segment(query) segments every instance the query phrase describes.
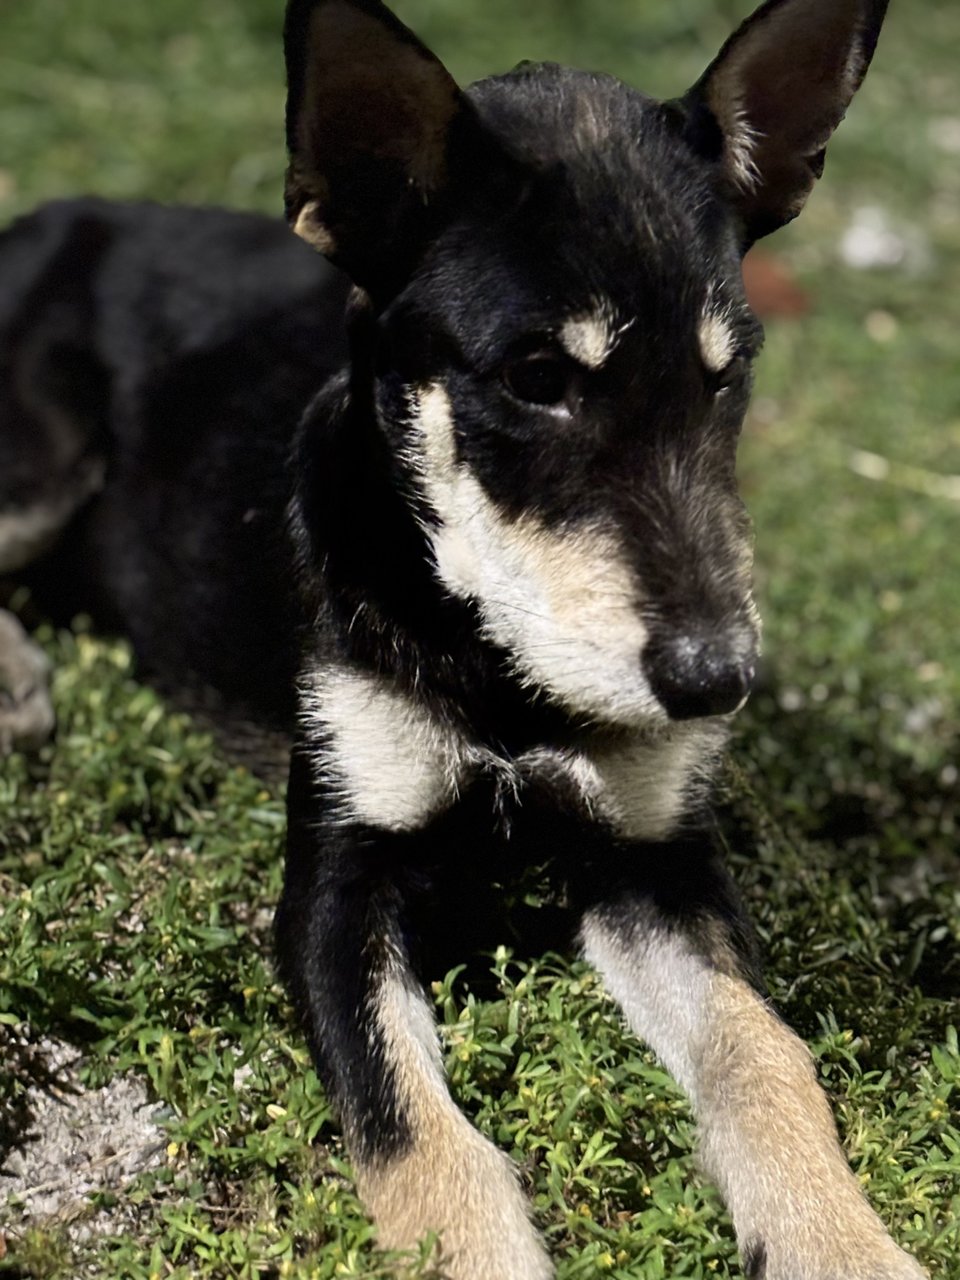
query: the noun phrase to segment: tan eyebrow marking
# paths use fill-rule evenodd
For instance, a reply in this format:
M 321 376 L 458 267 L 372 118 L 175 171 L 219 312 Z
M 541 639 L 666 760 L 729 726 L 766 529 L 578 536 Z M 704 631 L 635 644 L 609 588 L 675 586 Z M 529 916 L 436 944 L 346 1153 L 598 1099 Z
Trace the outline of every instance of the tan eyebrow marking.
M 621 335 L 631 327 L 634 320 L 621 324 L 612 303 L 604 299 L 597 302 L 593 311 L 567 318 L 559 333 L 559 341 L 568 355 L 589 369 L 600 369 L 616 347 Z
M 728 316 L 721 313 L 705 310 L 698 329 L 698 339 L 703 361 L 708 370 L 719 373 L 730 364 L 736 352 L 736 337 Z

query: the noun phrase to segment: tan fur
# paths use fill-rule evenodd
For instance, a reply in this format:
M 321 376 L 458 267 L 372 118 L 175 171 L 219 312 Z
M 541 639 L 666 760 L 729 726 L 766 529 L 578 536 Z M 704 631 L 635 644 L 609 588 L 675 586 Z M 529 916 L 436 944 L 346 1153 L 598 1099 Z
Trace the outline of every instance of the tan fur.
M 606 307 L 598 307 L 596 311 L 590 314 L 569 319 L 563 325 L 559 334 L 560 341 L 568 355 L 589 369 L 598 369 L 602 367 L 615 347 L 618 335 L 615 319 Z
M 409 698 L 388 680 L 357 669 L 333 666 L 320 669 L 301 683 L 300 707 L 311 739 L 326 745 L 314 758 L 314 769 L 333 790 L 343 821 L 361 820 L 387 830 L 414 830 L 455 799 L 463 771 L 465 747 L 461 739 L 441 723 L 423 705 Z
M 574 628 L 585 614 L 597 620 L 611 609 L 629 611 L 629 616 L 620 620 L 631 636 L 631 645 L 641 645 L 647 637 L 642 623 L 631 607 L 634 588 L 613 537 L 598 529 L 585 527 L 567 532 L 553 532 L 530 516 L 523 516 L 503 525 L 509 548 L 540 585 L 544 599 L 559 624 Z
M 808 1049 L 741 979 L 717 973 L 712 978 L 698 1072 L 703 1162 L 724 1193 L 742 1243 L 761 1239 L 766 1249 L 768 1280 L 831 1280 L 836 1277 L 867 1277 L 871 1280 L 921 1280 L 925 1272 L 895 1245 L 867 1201 L 840 1148 L 830 1107 L 819 1085 Z
M 723 81 L 714 88 L 709 98 L 710 106 L 724 134 L 726 163 L 731 176 L 738 187 L 748 192 L 757 188 L 761 182 L 761 176 L 755 155 L 761 136 L 751 125 L 742 104 L 739 87 Z
M 866 1200 L 842 1153 L 827 1098 L 818 1084 L 809 1051 L 740 975 L 721 925 L 699 931 L 697 946 L 679 930 L 666 930 L 638 909 L 631 929 L 616 928 L 600 913 L 587 914 L 581 934 L 584 953 L 619 1003 L 630 1026 L 651 1045 L 691 1098 L 700 1124 L 702 1161 L 726 1197 L 743 1251 L 762 1243 L 767 1261 L 764 1280 L 923 1280 L 923 1270 L 894 1244 Z
M 520 1190 L 517 1173 L 508 1158 L 469 1124 L 447 1093 L 433 1019 L 425 1000 L 395 975 L 387 979 L 379 995 L 377 1012 L 402 1109 L 412 1131 L 412 1147 L 398 1157 L 358 1167 L 359 1193 L 376 1221 L 382 1247 L 411 1251 L 429 1231 L 439 1235 L 437 1260 L 445 1280 L 549 1280 L 554 1270 L 528 1218 L 528 1208 Z
M 749 117 L 744 104 L 744 78 L 754 53 L 759 33 L 755 27 L 727 56 L 722 67 L 710 79 L 707 97 L 708 104 L 724 135 L 726 167 L 736 185 L 746 192 L 754 191 L 761 184 L 761 174 L 757 164 L 756 153 L 762 137 Z
M 323 223 L 319 202 L 314 200 L 306 203 L 298 215 L 292 229 L 303 240 L 324 255 L 333 255 L 336 251 L 336 243 L 334 237 Z
M 598 299 L 590 312 L 568 318 L 560 329 L 558 337 L 567 354 L 590 370 L 601 368 L 613 352 L 623 334 L 632 327 L 634 320 L 622 322 L 611 302 L 606 299 Z
M 736 350 L 736 340 L 728 317 L 708 309 L 704 312 L 698 332 L 698 337 L 703 363 L 709 371 L 720 373 L 731 363 Z
M 425 386 L 413 407 L 409 460 L 427 502 L 441 522 L 424 529 L 432 543 L 438 577 L 454 595 L 478 601 L 486 634 L 512 654 L 517 672 L 528 684 L 544 688 L 568 708 L 607 722 L 630 724 L 666 724 L 666 716 L 647 684 L 638 658 L 648 637 L 641 615 L 637 584 L 614 533 L 587 525 L 551 530 L 530 515 L 511 520 L 500 512 L 472 473 L 456 461 L 453 412 L 447 392 L 441 385 Z
M 644 732 L 589 736 L 578 748 L 535 748 L 516 757 L 504 756 L 459 735 L 388 681 L 357 668 L 325 667 L 301 681 L 301 715 L 313 738 L 325 747 L 314 755 L 314 770 L 332 790 L 342 821 L 364 821 L 388 830 L 414 830 L 454 801 L 462 788 L 479 773 L 494 779 L 503 798 L 516 797 L 527 783 L 556 784 L 573 793 L 586 816 L 607 820 L 619 834 L 633 839 L 662 840 L 672 832 L 686 804 L 707 779 L 727 737 L 723 722 L 664 725 Z
M 651 737 L 640 735 L 618 737 L 590 749 L 589 757 L 600 782 L 600 810 L 621 836 L 638 840 L 663 840 L 673 832 L 682 814 L 689 811 L 690 802 L 709 780 L 726 739 L 726 728 L 721 722 L 695 722 L 687 724 L 675 724 Z

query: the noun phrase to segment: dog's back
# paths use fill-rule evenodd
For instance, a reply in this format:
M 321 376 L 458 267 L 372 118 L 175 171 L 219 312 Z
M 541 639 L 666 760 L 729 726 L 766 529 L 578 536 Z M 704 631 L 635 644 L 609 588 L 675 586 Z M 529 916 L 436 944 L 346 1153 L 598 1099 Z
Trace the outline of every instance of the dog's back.
M 216 209 L 167 208 L 87 199 L 55 203 L 18 222 L 0 237 L 0 507 L 4 535 L 0 573 L 18 571 L 41 554 L 28 575 L 47 609 L 62 617 L 79 608 L 130 634 L 145 668 L 167 685 L 195 682 L 249 707 L 270 724 L 288 721 L 295 658 L 283 529 L 287 496 L 285 460 L 293 430 L 311 396 L 344 361 L 344 278 L 273 219 Z M 134 540 L 122 534 L 135 524 L 141 534 Z

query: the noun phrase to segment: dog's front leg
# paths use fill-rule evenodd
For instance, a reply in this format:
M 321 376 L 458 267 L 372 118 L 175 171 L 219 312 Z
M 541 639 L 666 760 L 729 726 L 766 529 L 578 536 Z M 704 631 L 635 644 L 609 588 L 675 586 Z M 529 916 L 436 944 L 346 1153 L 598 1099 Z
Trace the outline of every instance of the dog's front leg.
M 896 1246 L 865 1199 L 840 1147 L 828 1101 L 817 1082 L 810 1053 L 761 995 L 751 977 L 750 945 L 735 892 L 704 841 L 638 848 L 628 851 L 637 873 L 624 885 L 622 855 L 618 860 L 618 882 L 605 893 L 595 887 L 582 918 L 582 950 L 620 1004 L 632 1029 L 652 1046 L 690 1096 L 700 1125 L 702 1163 L 721 1189 L 732 1214 L 747 1274 L 752 1280 L 922 1280 L 924 1271 Z
M 432 1010 L 410 965 L 411 925 L 408 913 L 425 881 L 415 868 L 421 833 L 391 830 L 356 823 L 325 826 L 318 818 L 317 783 L 303 757 L 294 756 L 288 800 L 290 816 L 287 877 L 276 929 L 282 968 L 302 1017 L 322 1079 L 338 1107 L 363 1200 L 376 1223 L 383 1248 L 410 1251 L 431 1231 L 439 1237 L 439 1266 L 448 1280 L 546 1280 L 554 1273 L 533 1228 L 512 1162 L 469 1123 L 449 1096 Z

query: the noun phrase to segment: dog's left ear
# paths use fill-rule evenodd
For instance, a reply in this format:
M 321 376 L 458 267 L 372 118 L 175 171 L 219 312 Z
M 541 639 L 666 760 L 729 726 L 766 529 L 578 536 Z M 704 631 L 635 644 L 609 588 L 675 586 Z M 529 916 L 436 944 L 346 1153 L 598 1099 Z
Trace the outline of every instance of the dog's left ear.
M 445 188 L 451 132 L 467 110 L 457 85 L 436 57 L 378 0 L 288 0 L 284 34 L 288 81 L 286 125 L 290 158 L 285 193 L 287 216 L 295 231 L 349 273 L 358 284 L 376 293 L 402 277 L 422 240 L 430 209 Z
M 744 225 L 744 247 L 796 217 L 823 170 L 826 145 L 844 115 L 869 66 L 889 0 L 767 0 L 728 41 L 704 75 L 680 103 L 687 115 L 687 140 L 700 152 L 719 155 Z

